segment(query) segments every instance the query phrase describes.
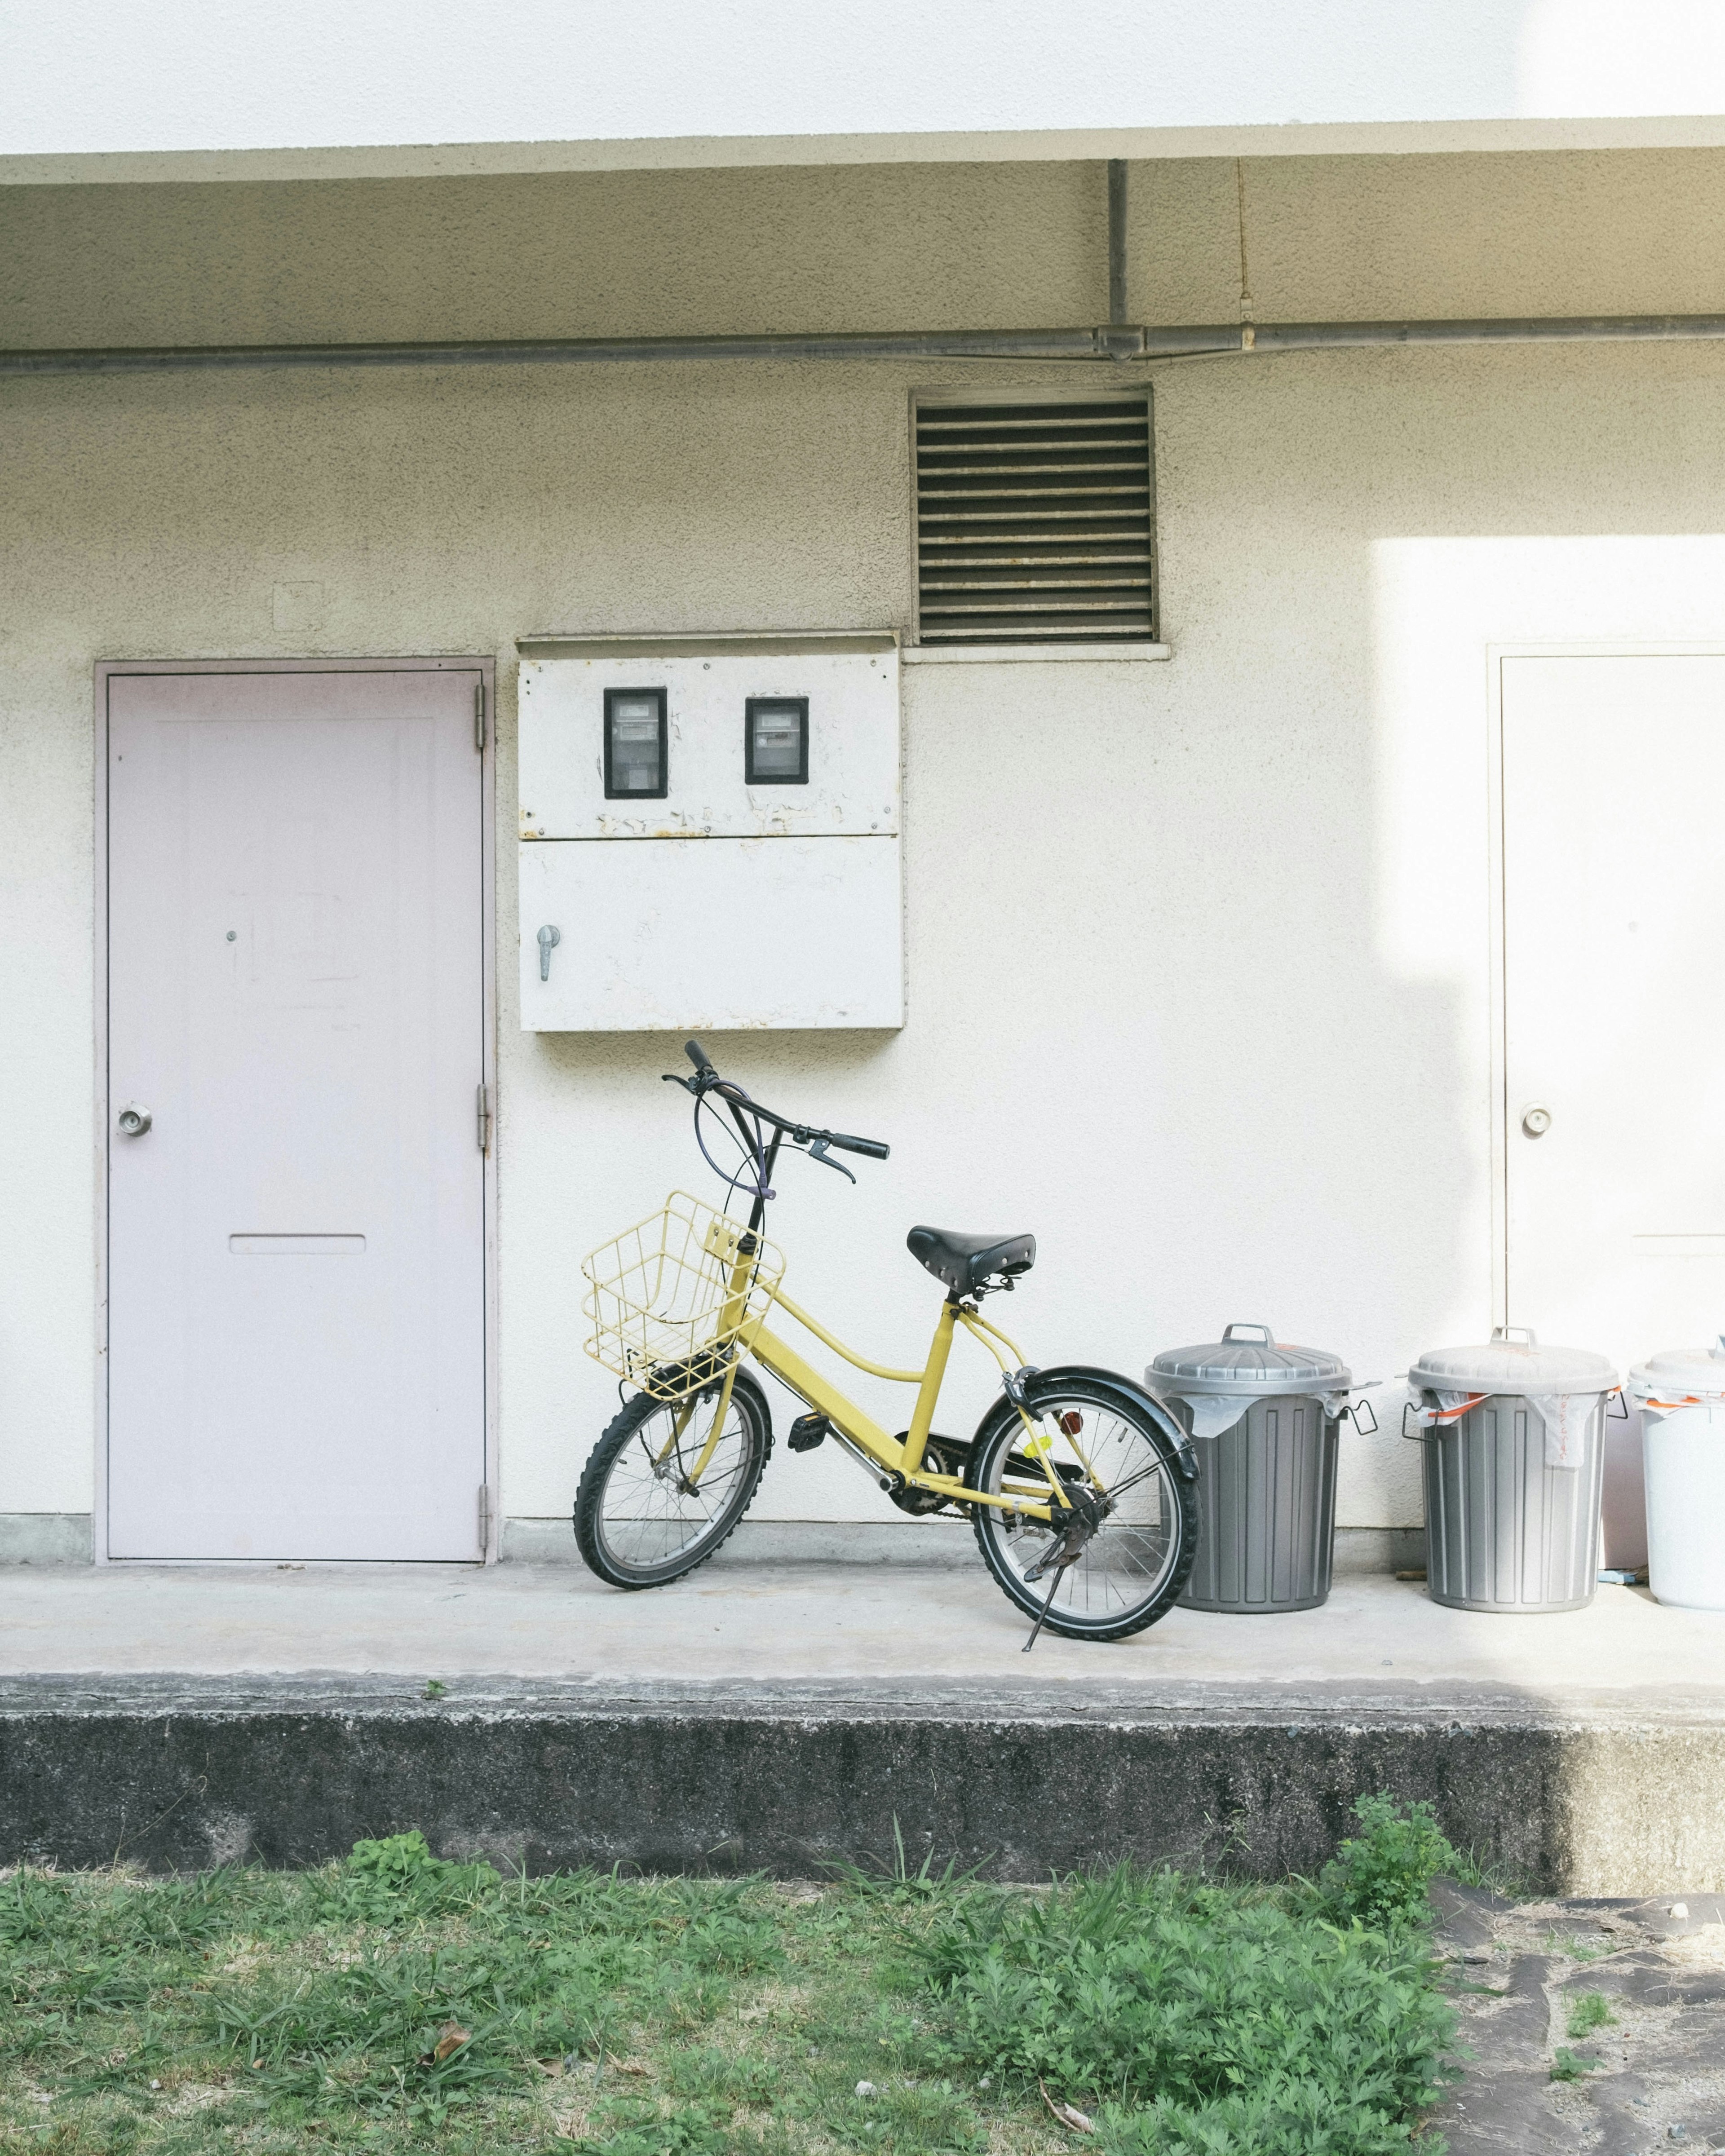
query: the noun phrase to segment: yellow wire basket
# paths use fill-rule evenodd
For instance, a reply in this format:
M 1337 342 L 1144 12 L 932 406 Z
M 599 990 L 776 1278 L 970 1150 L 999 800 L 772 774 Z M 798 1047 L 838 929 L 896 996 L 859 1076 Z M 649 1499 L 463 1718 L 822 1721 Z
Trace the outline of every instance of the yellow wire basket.
M 723 1372 L 738 1337 L 752 1332 L 768 1308 L 785 1268 L 782 1252 L 741 1224 L 684 1193 L 675 1192 L 660 1210 L 589 1255 L 581 1268 L 590 1286 L 582 1307 L 593 1327 L 585 1352 L 614 1373 L 659 1399 L 680 1399 Z

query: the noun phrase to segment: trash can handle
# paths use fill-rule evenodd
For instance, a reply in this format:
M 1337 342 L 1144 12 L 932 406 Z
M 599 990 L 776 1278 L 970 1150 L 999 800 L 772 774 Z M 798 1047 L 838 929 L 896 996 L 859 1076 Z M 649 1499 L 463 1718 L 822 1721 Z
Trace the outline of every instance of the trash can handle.
M 1274 1346 L 1276 1338 L 1272 1330 L 1266 1325 L 1236 1322 L 1227 1326 L 1223 1335 L 1224 1342 L 1232 1342 L 1237 1332 L 1255 1333 L 1260 1335 L 1264 1344 Z
M 1530 1346 L 1538 1345 L 1536 1333 L 1532 1328 L 1507 1326 L 1493 1327 L 1491 1337 L 1493 1342 L 1511 1342 L 1518 1335 Z

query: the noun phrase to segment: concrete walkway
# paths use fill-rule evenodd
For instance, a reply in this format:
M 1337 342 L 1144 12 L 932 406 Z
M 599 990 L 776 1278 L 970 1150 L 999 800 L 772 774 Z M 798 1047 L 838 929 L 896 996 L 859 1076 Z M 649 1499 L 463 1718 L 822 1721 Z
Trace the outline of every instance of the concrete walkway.
M 450 1679 L 480 1676 L 712 1687 L 815 1681 L 875 1686 L 1020 1683 L 1101 1689 L 1122 1699 L 1273 1692 L 1403 1700 L 1414 1709 L 1446 1699 L 1510 1697 L 1567 1711 L 1725 1716 L 1725 1614 L 1662 1608 L 1645 1590 L 1602 1586 L 1589 1609 L 1556 1616 L 1506 1617 L 1441 1609 L 1417 1584 L 1374 1574 L 1343 1579 L 1323 1609 L 1272 1617 L 1224 1616 L 1180 1609 L 1135 1639 L 1106 1645 L 1045 1636 L 1030 1657 L 1021 1653 L 1028 1627 L 982 1568 L 720 1563 L 665 1590 L 624 1594 L 569 1567 L 15 1568 L 0 1570 L 0 1676 L 186 1672 L 207 1676 L 335 1673 Z

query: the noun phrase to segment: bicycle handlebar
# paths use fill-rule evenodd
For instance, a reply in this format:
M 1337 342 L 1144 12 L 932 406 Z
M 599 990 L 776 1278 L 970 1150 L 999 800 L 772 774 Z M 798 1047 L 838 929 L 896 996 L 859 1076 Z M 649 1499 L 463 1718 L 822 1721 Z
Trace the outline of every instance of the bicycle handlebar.
M 830 1148 L 853 1152 L 868 1158 L 886 1161 L 890 1156 L 890 1147 L 883 1142 L 819 1128 L 780 1115 L 751 1098 L 741 1104 L 744 1111 L 769 1124 L 798 1144 L 820 1143 Z M 698 1040 L 691 1039 L 685 1043 L 685 1053 L 703 1081 L 720 1085 L 719 1075 Z
M 818 1132 L 812 1135 L 823 1140 L 831 1147 L 850 1152 L 871 1158 L 885 1160 L 890 1157 L 890 1147 L 886 1143 L 829 1132 Z

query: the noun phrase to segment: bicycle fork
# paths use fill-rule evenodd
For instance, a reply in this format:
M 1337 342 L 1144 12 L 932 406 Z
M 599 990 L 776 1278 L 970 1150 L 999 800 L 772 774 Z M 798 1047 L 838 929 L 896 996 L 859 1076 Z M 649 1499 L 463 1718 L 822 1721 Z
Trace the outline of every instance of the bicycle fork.
M 678 1478 L 677 1487 L 682 1495 L 697 1495 L 699 1481 L 710 1463 L 726 1420 L 741 1356 L 734 1354 L 727 1367 L 706 1442 L 694 1466 Z M 695 1393 L 681 1404 L 675 1414 L 671 1433 L 654 1462 L 655 1472 L 665 1467 L 674 1450 L 678 1450 L 701 1394 Z

